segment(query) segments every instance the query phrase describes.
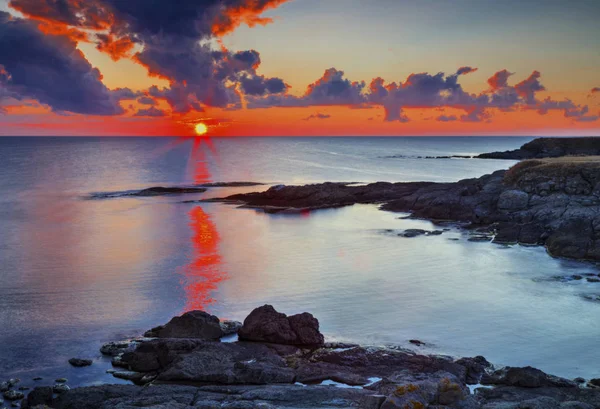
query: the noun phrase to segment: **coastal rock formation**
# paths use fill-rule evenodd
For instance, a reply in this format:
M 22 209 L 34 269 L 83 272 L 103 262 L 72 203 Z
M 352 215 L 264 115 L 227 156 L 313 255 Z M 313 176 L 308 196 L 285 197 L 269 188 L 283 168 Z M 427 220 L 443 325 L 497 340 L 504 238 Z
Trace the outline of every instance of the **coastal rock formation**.
M 492 365 L 483 357 L 454 359 L 444 356 L 428 356 L 397 348 L 367 347 L 330 343 L 310 347 L 266 342 L 241 342 L 226 343 L 195 338 L 163 338 L 139 341 L 134 350 L 121 355 L 128 371 L 114 372 L 114 376 L 145 386 L 123 385 L 104 385 L 71 389 L 64 384 L 34 388 L 22 402 L 22 408 L 88 409 L 180 408 L 279 409 L 338 408 L 386 409 L 406 408 L 437 409 L 516 409 L 521 408 L 592 409 L 600 407 L 600 389 L 584 388 L 585 379 L 578 383 L 547 374 L 535 368 L 505 368 L 494 371 Z M 288 332 L 298 328 L 293 322 L 296 316 L 303 323 L 300 340 L 323 339 L 318 332 L 318 321 L 308 313 L 287 317 L 268 305 L 253 310 L 243 325 L 263 336 L 280 336 L 283 341 L 289 341 Z M 10 399 L 23 397 L 10 389 L 16 382 L 8 381 L 5 396 Z M 480 384 L 494 385 L 491 389 L 478 387 L 472 395 L 467 385 Z M 276 325 L 265 332 L 265 320 L 274 320 Z M 212 323 L 212 316 L 205 317 L 195 312 L 194 316 L 202 316 Z
M 381 182 L 358 186 L 336 183 L 327 183 L 302 186 L 279 186 L 260 193 L 234 195 L 221 200 L 243 202 L 245 207 L 268 208 L 269 212 L 318 209 L 360 203 L 382 203 L 381 209 L 390 211 L 409 212 L 415 217 L 433 220 L 464 222 L 470 223 L 473 228 L 484 227 L 496 243 L 518 243 L 530 245 L 544 244 L 552 256 L 593 260 L 600 260 L 600 159 L 593 157 L 524 160 L 507 171 L 501 170 L 479 178 L 467 179 L 452 183 L 387 183 Z
M 143 334 L 147 337 L 168 338 L 195 338 L 207 340 L 216 340 L 225 335 L 221 325 L 219 318 L 202 311 L 188 311 L 181 316 L 172 318 L 168 323 L 162 326 L 156 327 Z
M 252 311 L 245 320 L 238 334 L 240 340 L 264 342 L 293 345 L 309 345 L 316 346 L 324 344 L 324 337 L 319 331 L 319 321 L 309 313 L 297 314 L 289 317 L 282 313 L 277 312 L 271 305 L 265 305 Z
M 485 153 L 476 156 L 476 158 L 489 159 L 505 159 L 518 160 L 540 158 L 551 158 L 565 156 L 587 156 L 600 155 L 600 138 L 596 137 L 570 137 L 568 138 L 538 138 L 530 142 L 525 144 L 518 149 L 510 151 Z

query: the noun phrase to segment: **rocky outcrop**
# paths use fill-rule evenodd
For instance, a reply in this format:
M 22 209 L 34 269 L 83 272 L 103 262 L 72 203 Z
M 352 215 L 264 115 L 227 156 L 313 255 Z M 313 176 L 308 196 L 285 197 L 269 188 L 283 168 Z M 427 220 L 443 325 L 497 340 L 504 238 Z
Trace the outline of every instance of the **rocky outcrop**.
M 167 324 L 153 328 L 144 334 L 146 337 L 169 338 L 196 338 L 206 340 L 216 340 L 225 335 L 218 317 L 209 314 L 203 311 L 196 310 L 187 312 L 180 316 L 172 318 Z
M 518 149 L 510 151 L 485 153 L 476 156 L 476 158 L 489 159 L 503 159 L 518 160 L 540 158 L 552 158 L 566 156 L 587 156 L 600 155 L 600 137 L 570 137 L 568 138 L 538 138 L 530 142 L 525 144 Z
M 454 359 L 444 356 L 428 356 L 397 348 L 365 347 L 331 343 L 311 346 L 242 341 L 229 343 L 192 338 L 139 339 L 134 350 L 120 347 L 121 343 L 113 343 L 107 351 L 129 350 L 121 355 L 127 371 L 114 372 L 114 376 L 145 386 L 123 385 L 106 385 L 69 389 L 66 385 L 60 390 L 46 386 L 33 389 L 22 402 L 22 408 L 44 407 L 57 409 L 160 408 L 188 409 L 195 408 L 265 409 L 351 408 L 374 409 L 419 408 L 423 409 L 570 408 L 596 408 L 600 403 L 600 389 L 588 389 L 574 382 L 546 374 L 535 368 L 506 368 L 494 371 L 492 365 L 483 357 Z M 318 321 L 308 313 L 288 317 L 275 311 L 272 306 L 263 306 L 253 311 L 245 321 L 252 329 L 288 342 L 290 330 L 296 334 L 295 340 L 308 336 L 311 341 L 318 330 Z M 493 389 L 478 388 L 473 396 L 467 386 L 479 383 L 494 385 Z M 293 325 L 294 317 L 301 317 L 302 328 L 310 328 L 307 334 Z M 9 380 L 5 388 L 12 398 L 15 393 L 11 388 L 18 380 Z M 263 327 L 267 319 L 278 323 L 266 332 Z
M 452 183 L 376 183 L 360 186 L 335 183 L 316 184 L 303 186 L 284 186 L 274 187 L 264 192 L 230 196 L 222 200 L 243 202 L 244 207 L 265 208 L 270 212 L 317 209 L 359 203 L 382 203 L 381 209 L 390 211 L 409 212 L 415 217 L 436 220 L 466 222 L 475 228 L 484 227 L 496 243 L 519 243 L 529 245 L 545 245 L 552 256 L 600 261 L 600 163 L 599 159 L 583 157 L 523 161 L 507 171 L 499 171 L 474 179 L 467 179 Z
M 312 346 L 318 346 L 324 344 L 324 338 L 319 329 L 319 321 L 309 313 L 305 313 L 288 316 L 282 313 L 277 312 L 271 305 L 265 305 L 252 311 L 245 320 L 242 327 L 238 333 L 240 340 L 266 342 L 280 344 Z

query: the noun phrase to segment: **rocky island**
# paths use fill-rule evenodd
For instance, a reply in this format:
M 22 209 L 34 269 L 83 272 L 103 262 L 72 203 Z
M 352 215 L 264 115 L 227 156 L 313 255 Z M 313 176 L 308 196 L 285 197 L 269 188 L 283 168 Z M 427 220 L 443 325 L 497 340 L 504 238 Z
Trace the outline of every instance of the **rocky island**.
M 286 316 L 267 304 L 252 311 L 243 324 L 229 321 L 222 322 L 216 317 L 202 311 L 191 311 L 147 332 L 153 338 L 142 338 L 132 342 L 117 342 L 104 345 L 101 350 L 103 354 L 113 356 L 114 376 L 132 381 L 137 385 L 107 385 L 57 389 L 49 386 L 35 388 L 22 401 L 22 408 L 89 409 L 173 408 L 177 409 L 206 408 L 264 409 L 286 408 L 441 409 L 445 408 L 478 409 L 592 409 L 600 407 L 600 380 L 590 380 L 586 387 L 582 379 L 570 380 L 550 375 L 531 367 L 494 368 L 484 357 L 461 358 L 421 355 L 406 349 L 387 347 L 374 347 L 324 342 L 317 319 L 308 313 Z M 234 342 L 222 342 L 222 337 L 237 332 L 239 339 Z M 11 386 L 7 386 L 5 396 L 10 400 L 17 395 Z
M 476 158 L 487 159 L 512 159 L 516 160 L 531 159 L 552 158 L 566 156 L 587 156 L 600 155 L 600 138 L 596 137 L 581 137 L 559 138 L 538 138 L 530 142 L 525 144 L 518 149 L 509 151 L 485 153 L 476 156 Z

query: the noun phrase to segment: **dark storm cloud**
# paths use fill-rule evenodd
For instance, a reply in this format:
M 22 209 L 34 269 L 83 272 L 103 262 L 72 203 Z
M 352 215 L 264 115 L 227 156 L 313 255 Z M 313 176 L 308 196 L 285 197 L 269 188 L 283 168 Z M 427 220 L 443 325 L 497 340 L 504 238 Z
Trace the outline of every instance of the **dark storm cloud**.
M 130 94 L 131 90 L 114 92 L 110 91 L 102 82 L 100 72 L 91 66 L 80 51 L 76 49 L 76 44 L 65 36 L 48 36 L 39 31 L 36 25 L 29 21 L 12 17 L 7 13 L 0 11 L 0 63 L 9 76 L 4 82 L 4 88 L 12 93 L 36 100 L 51 107 L 54 111 L 98 115 L 116 115 L 124 112 L 118 102 Z
M 278 78 L 266 78 L 263 76 L 254 75 L 256 76 L 245 76 L 240 79 L 241 86 L 243 91 L 246 95 L 253 95 L 251 96 L 270 94 L 276 94 L 285 92 L 288 88 L 284 81 Z
M 53 28 L 51 32 L 91 39 L 95 41 L 99 50 L 108 54 L 115 60 L 129 56 L 146 67 L 150 75 L 168 79 L 171 83 L 171 90 L 161 90 L 162 97 L 170 103 L 176 112 L 200 108 L 200 104 L 221 107 L 239 103 L 239 97 L 229 84 L 244 79 L 248 88 L 257 93 L 256 83 L 262 80 L 264 93 L 281 92 L 283 80 L 257 77 L 256 70 L 260 63 L 260 54 L 253 50 L 234 53 L 214 51 L 204 40 L 229 32 L 244 22 L 249 25 L 266 24 L 272 20 L 259 17 L 263 11 L 277 6 L 287 0 L 150 0 L 11 0 L 10 5 L 27 16 Z M 102 30 L 94 34 L 83 34 L 84 30 Z M 133 49 L 142 50 L 130 55 Z

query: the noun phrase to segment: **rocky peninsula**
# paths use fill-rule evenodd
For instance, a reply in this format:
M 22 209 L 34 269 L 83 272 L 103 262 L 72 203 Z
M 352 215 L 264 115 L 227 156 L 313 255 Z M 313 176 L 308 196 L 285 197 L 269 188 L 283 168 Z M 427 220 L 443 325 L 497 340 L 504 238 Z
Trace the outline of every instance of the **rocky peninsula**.
M 466 222 L 470 227 L 488 233 L 496 243 L 519 243 L 527 245 L 545 245 L 551 256 L 600 261 L 600 157 L 583 156 L 526 160 L 519 163 L 507 171 L 502 170 L 477 178 L 467 179 L 452 183 L 417 182 L 403 183 L 380 182 L 363 185 L 340 183 L 326 183 L 301 186 L 275 186 L 263 192 L 232 195 L 225 198 L 208 200 L 236 204 L 246 208 L 255 208 L 271 213 L 295 213 L 362 203 L 379 203 L 382 210 L 411 213 L 413 217 L 439 221 Z
M 252 311 L 243 324 L 230 321 L 222 322 L 216 317 L 202 311 L 191 311 L 147 332 L 146 337 L 130 342 L 115 342 L 104 345 L 100 352 L 113 357 L 113 376 L 133 381 L 136 385 L 106 385 L 75 388 L 37 387 L 22 400 L 21 407 L 65 409 L 202 408 L 286 408 L 441 409 L 445 408 L 482 409 L 544 408 L 549 409 L 600 409 L 600 380 L 569 380 L 550 375 L 531 367 L 496 368 L 483 357 L 459 358 L 422 355 L 406 349 L 387 347 L 373 347 L 326 342 L 319 329 L 319 321 L 309 313 L 288 316 L 275 310 L 271 305 L 265 305 Z M 5 398 L 12 399 L 17 395 L 11 385 L 6 385 Z M 238 333 L 238 341 L 222 343 L 222 337 Z
M 600 155 L 600 137 L 572 137 L 568 138 L 538 138 L 530 142 L 525 144 L 518 149 L 509 151 L 485 153 L 475 156 L 475 158 L 488 159 L 508 159 L 515 160 L 532 159 L 553 158 L 565 156 L 589 156 Z

